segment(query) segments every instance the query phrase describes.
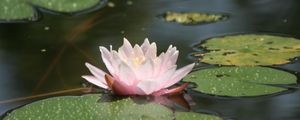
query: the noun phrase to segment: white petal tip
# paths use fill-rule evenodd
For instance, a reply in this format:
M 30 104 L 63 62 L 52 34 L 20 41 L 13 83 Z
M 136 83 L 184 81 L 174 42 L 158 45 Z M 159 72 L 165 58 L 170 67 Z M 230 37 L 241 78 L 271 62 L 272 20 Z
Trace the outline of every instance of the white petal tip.
M 85 66 L 89 67 L 90 65 L 91 67 L 91 64 L 87 62 L 85 62 Z
M 148 38 L 145 38 L 144 43 L 150 43 Z
M 86 77 L 86 75 L 83 75 L 80 77 L 85 79 Z
M 123 39 L 123 43 L 129 43 L 128 39 L 124 37 Z
M 152 42 L 151 45 L 156 47 L 156 43 L 154 42 Z
M 186 66 L 187 69 L 191 69 L 188 71 L 190 71 L 194 68 L 195 64 L 196 63 L 192 63 Z
M 101 51 L 106 48 L 102 46 L 99 46 L 100 51 Z
M 195 63 L 191 63 L 193 64 L 189 64 L 194 67 L 195 65 Z
M 87 75 L 80 76 L 86 80 L 87 81 L 99 87 L 106 89 L 108 89 L 108 86 L 105 84 L 101 82 L 102 81 L 98 79 L 93 76 L 88 75 Z

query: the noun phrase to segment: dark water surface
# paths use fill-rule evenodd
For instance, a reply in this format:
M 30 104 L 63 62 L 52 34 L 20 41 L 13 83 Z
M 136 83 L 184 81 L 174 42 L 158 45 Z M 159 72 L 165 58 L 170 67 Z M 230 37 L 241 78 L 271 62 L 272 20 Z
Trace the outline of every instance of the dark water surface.
M 230 34 L 243 33 L 263 33 L 289 36 L 300 38 L 300 0 L 171 0 L 147 0 L 132 1 L 133 5 L 128 5 L 126 0 L 114 0 L 115 7 L 106 7 L 91 13 L 75 17 L 49 14 L 44 12 L 40 21 L 27 23 L 0 23 L 0 114 L 3 114 L 9 110 L 33 101 L 38 99 L 30 99 L 10 101 L 5 101 L 8 100 L 57 91 L 68 90 L 83 87 L 84 80 L 80 76 L 89 73 L 84 63 L 89 62 L 102 68 L 105 67 L 100 58 L 100 53 L 98 49 L 99 45 L 107 47 L 112 44 L 117 49 L 122 43 L 122 38 L 126 37 L 133 43 L 142 43 L 147 36 L 152 42 L 156 42 L 158 45 L 159 52 L 166 50 L 170 44 L 177 46 L 180 51 L 178 63 L 180 67 L 194 61 L 188 55 L 194 51 L 192 46 L 208 38 Z M 190 93 L 197 105 L 193 107 L 193 111 L 213 113 L 219 115 L 225 119 L 244 120 L 295 120 L 300 119 L 300 89 L 295 89 L 288 93 L 284 94 L 259 97 L 243 98 L 225 98 L 210 96 L 192 92 Z M 192 26 L 185 26 L 174 23 L 166 23 L 158 16 L 167 11 L 197 11 L 229 14 L 230 18 L 227 20 L 215 23 Z M 294 72 L 300 72 L 300 62 L 297 58 L 293 63 L 274 67 Z M 78 90 L 58 95 L 84 93 L 84 91 Z M 200 64 L 200 68 L 212 67 L 210 65 Z M 53 95 L 46 95 L 47 98 Z M 44 97 L 38 97 L 39 100 Z

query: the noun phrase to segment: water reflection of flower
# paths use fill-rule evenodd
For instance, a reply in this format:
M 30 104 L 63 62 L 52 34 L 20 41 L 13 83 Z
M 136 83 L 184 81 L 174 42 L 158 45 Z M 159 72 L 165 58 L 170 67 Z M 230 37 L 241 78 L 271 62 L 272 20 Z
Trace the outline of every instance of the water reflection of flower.
M 102 59 L 106 66 L 110 74 L 110 75 L 106 73 L 92 65 L 88 63 L 85 64 L 93 75 L 87 75 L 81 76 L 86 80 L 102 88 L 111 90 L 115 93 L 121 95 L 153 95 L 158 96 L 166 94 L 171 94 L 179 92 L 183 90 L 187 85 L 187 83 L 175 88 L 167 89 L 179 81 L 191 71 L 195 64 L 193 63 L 177 70 L 176 71 L 177 66 L 176 63 L 178 56 L 179 52 L 174 46 L 170 45 L 167 51 L 162 53 L 157 57 L 157 50 L 156 43 L 149 43 L 148 39 L 145 39 L 144 43 L 140 46 L 136 44 L 133 48 L 128 40 L 124 38 L 124 42 L 122 46 L 117 51 L 110 48 L 110 51 L 104 47 L 100 46 L 100 48 Z

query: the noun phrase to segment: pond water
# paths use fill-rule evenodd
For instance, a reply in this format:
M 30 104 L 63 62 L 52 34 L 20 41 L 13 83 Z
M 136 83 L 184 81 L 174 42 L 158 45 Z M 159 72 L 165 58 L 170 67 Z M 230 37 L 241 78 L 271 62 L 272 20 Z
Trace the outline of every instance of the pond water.
M 67 16 L 44 13 L 39 21 L 26 23 L 0 23 L 0 30 L 0 114 L 2 115 L 6 112 L 12 109 L 39 99 L 60 95 L 75 95 L 87 92 L 82 89 L 77 89 L 83 87 L 85 82 L 80 76 L 89 73 L 84 63 L 89 62 L 102 68 L 106 68 L 100 58 L 99 45 L 107 47 L 111 45 L 117 48 L 122 44 L 123 37 L 125 37 L 133 43 L 142 43 L 145 37 L 158 44 L 159 52 L 165 51 L 170 44 L 176 45 L 180 52 L 178 63 L 179 67 L 195 61 L 189 54 L 195 52 L 192 46 L 204 40 L 213 37 L 241 33 L 260 33 L 290 36 L 300 39 L 300 1 L 296 0 L 262 0 L 258 1 L 248 0 L 188 0 L 190 1 L 178 0 L 168 1 L 160 0 L 142 1 L 132 0 L 132 4 L 128 4 L 128 1 L 119 1 L 115 0 L 113 7 L 105 7 L 90 13 L 77 16 Z M 244 98 L 235 98 L 219 97 L 193 92 L 190 93 L 196 104 L 192 109 L 197 112 L 202 112 L 216 114 L 227 120 L 283 120 L 295 120 L 300 119 L 300 89 L 294 89 L 289 92 L 276 95 Z M 159 16 L 167 11 L 184 11 L 220 13 L 229 14 L 229 19 L 213 23 L 197 25 L 183 25 L 175 23 L 167 23 Z M 276 68 L 294 72 L 300 72 L 300 61 L 296 58 L 292 63 L 281 65 L 271 66 Z M 214 66 L 200 63 L 198 68 L 202 69 Z M 61 94 L 47 94 L 52 92 L 68 90 Z M 33 96 L 39 94 L 46 94 L 45 96 Z

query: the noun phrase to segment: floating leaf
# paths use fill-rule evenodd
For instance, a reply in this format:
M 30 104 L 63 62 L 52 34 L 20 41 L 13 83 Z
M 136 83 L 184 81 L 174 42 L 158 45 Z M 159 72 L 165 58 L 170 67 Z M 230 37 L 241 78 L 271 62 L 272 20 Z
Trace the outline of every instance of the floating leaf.
M 186 81 L 190 81 L 195 82 L 198 86 L 196 89 L 197 91 L 208 94 L 224 96 L 254 96 L 265 95 L 285 91 L 288 89 L 269 85 L 288 84 L 295 84 L 297 80 L 296 76 L 287 72 L 265 67 L 221 67 L 219 68 L 206 69 L 193 72 L 183 79 Z
M 173 112 L 169 109 L 159 104 L 152 103 L 142 104 L 137 104 L 129 98 L 124 99 L 110 102 L 105 102 L 99 101 L 100 97 L 102 99 L 100 94 L 88 94 L 90 95 L 78 96 L 66 96 L 51 98 L 39 101 L 26 105 L 7 114 L 4 120 L 173 120 L 174 116 Z M 178 117 L 178 120 L 183 120 L 190 115 L 196 116 L 196 118 L 213 118 L 213 116 L 199 113 L 191 113 L 175 112 L 176 117 Z
M 280 64 L 284 64 L 290 62 L 289 58 L 290 59 L 295 57 L 300 56 L 300 41 L 294 38 L 274 36 L 268 35 L 237 35 L 233 36 L 228 36 L 216 38 L 211 38 L 204 42 L 204 43 L 200 45 L 210 51 L 204 54 L 196 53 L 195 56 L 203 56 L 200 60 L 202 62 L 213 64 L 231 65 L 242 66 L 266 65 Z
M 216 14 L 211 14 L 196 12 L 172 12 L 168 11 L 170 12 L 166 12 L 164 16 L 165 21 L 170 22 L 176 22 L 182 24 L 196 24 L 203 23 L 214 22 L 219 21 L 225 18 L 225 16 Z
M 222 120 L 222 118 L 216 116 L 204 114 L 197 113 L 187 112 L 175 112 L 175 114 L 176 120 Z
M 19 19 L 31 18 L 35 16 L 35 14 L 36 14 L 34 9 L 22 0 L 2 0 L 0 6 L 0 19 L 10 20 Z
M 80 11 L 86 9 L 87 9 L 94 6 L 100 2 L 100 0 L 29 0 L 32 2 L 30 3 L 47 9 L 60 12 L 75 12 Z
M 12 20 L 32 19 L 36 19 L 36 12 L 33 6 L 37 6 L 41 8 L 47 9 L 51 11 L 53 11 L 65 13 L 70 13 L 82 11 L 90 8 L 97 5 L 99 3 L 105 1 L 103 0 L 2 0 L 0 6 L 0 19 L 9 21 Z
M 146 104 L 136 104 L 129 98 L 112 102 L 97 102 L 100 98 L 101 95 L 97 94 L 92 95 L 76 96 L 72 96 L 58 97 L 47 99 L 32 103 L 20 108 L 13 111 L 13 112 L 8 114 L 4 119 L 5 120 L 66 120 L 118 120 L 122 119 L 131 120 L 138 120 L 142 119 L 153 120 L 163 120 L 172 119 L 172 112 L 164 106 L 157 104 L 152 103 Z

